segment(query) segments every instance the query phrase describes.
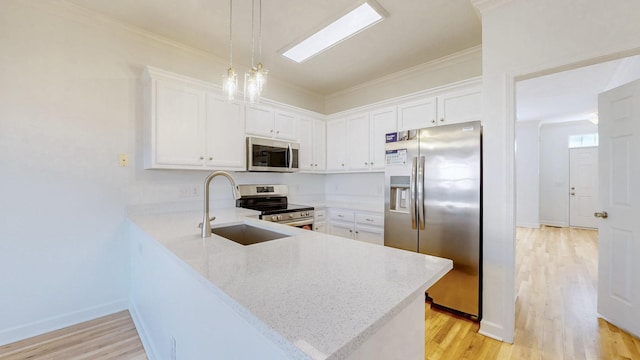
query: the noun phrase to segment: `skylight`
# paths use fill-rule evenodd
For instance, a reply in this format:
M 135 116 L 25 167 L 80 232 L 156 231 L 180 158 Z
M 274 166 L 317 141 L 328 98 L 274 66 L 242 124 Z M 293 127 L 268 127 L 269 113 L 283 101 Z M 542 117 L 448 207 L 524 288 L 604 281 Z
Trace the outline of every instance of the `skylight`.
M 283 53 L 284 56 L 296 62 L 300 63 L 313 56 L 350 37 L 364 29 L 382 20 L 384 16 L 375 9 L 367 2 L 358 7 L 304 40 Z

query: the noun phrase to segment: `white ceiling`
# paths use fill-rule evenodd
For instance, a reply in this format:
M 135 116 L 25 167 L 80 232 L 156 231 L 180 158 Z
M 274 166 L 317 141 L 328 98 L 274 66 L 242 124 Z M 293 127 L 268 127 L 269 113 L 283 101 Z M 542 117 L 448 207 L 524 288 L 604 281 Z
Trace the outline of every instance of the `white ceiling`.
M 364 82 L 481 44 L 481 22 L 469 0 L 376 0 L 390 14 L 385 20 L 301 64 L 297 64 L 280 55 L 281 51 L 361 4 L 364 0 L 263 0 L 262 23 L 262 61 L 272 76 L 322 95 L 328 95 Z M 66 0 L 70 3 L 190 46 L 215 54 L 225 61 L 229 58 L 229 0 Z M 248 66 L 251 58 L 251 0 L 233 0 L 234 63 Z M 245 70 L 235 66 L 241 73 Z
M 639 57 L 637 56 L 579 68 L 518 82 L 516 90 L 517 116 L 518 121 L 543 120 L 547 122 L 553 122 L 583 120 L 590 120 L 598 110 L 598 94 L 619 85 L 616 78 L 616 73 L 625 62 L 637 62 Z

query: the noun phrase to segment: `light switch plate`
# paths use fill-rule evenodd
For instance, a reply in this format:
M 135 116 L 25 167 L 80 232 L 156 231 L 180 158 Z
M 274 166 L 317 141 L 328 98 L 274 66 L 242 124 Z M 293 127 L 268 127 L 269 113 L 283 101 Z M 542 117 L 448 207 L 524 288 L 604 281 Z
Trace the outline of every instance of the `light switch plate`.
M 119 162 L 119 165 L 122 167 L 126 167 L 129 165 L 129 161 L 128 154 L 119 154 L 118 158 Z

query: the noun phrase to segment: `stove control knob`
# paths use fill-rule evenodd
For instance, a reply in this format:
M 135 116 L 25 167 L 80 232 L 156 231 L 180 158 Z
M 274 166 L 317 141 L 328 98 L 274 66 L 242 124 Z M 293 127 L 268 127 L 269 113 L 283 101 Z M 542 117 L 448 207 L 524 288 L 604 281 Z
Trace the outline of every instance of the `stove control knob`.
M 291 219 L 295 216 L 293 214 L 289 214 L 289 218 Z
M 272 221 L 276 221 L 277 219 L 278 218 L 274 215 L 272 215 L 271 218 Z
M 282 215 L 278 215 L 277 218 L 277 220 L 282 220 Z

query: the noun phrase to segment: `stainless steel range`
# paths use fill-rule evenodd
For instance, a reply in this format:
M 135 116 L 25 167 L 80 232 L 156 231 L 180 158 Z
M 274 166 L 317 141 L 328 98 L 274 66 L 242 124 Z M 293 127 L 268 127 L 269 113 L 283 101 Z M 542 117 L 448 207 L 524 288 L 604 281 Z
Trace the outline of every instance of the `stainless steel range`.
M 290 204 L 287 199 L 288 189 L 288 185 L 238 185 L 238 189 L 240 193 L 241 197 L 236 200 L 236 207 L 246 208 L 256 210 L 261 212 L 259 218 L 263 220 L 306 229 L 313 230 L 314 212 L 314 207 L 302 205 Z

